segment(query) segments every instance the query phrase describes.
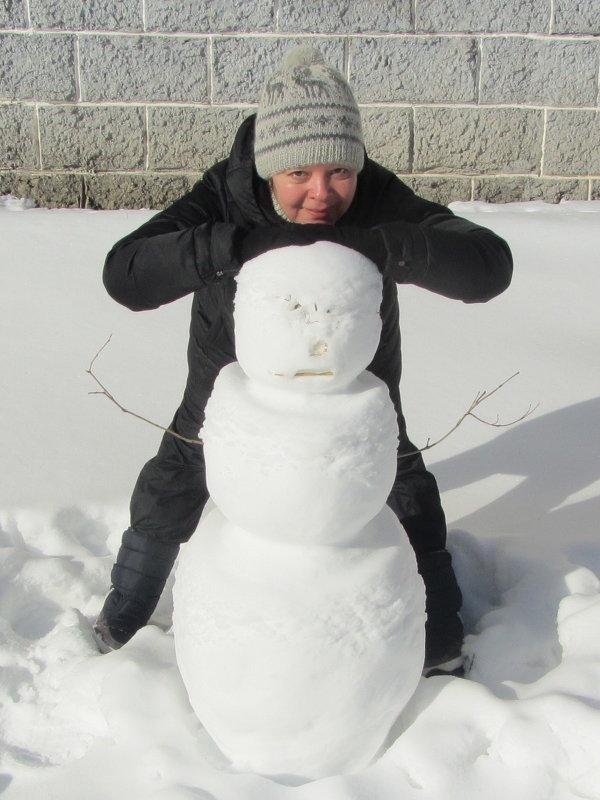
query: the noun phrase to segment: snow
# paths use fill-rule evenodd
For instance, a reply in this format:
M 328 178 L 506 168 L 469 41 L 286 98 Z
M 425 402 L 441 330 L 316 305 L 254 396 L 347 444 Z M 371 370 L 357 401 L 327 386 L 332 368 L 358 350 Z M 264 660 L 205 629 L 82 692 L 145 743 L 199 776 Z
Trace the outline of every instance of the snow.
M 455 204 L 454 211 L 495 229 L 510 242 L 515 258 L 515 278 L 507 293 L 485 305 L 463 305 L 411 287 L 400 287 L 404 360 L 403 395 L 411 436 L 421 446 L 449 430 L 481 389 L 490 390 L 518 370 L 520 374 L 479 409 L 489 420 L 511 421 L 539 402 L 538 410 L 514 427 L 493 428 L 469 419 L 425 457 L 440 482 L 451 532 L 449 540 L 463 592 L 468 652 L 475 658 L 469 679 L 425 678 L 393 729 L 378 760 L 354 773 L 303 783 L 235 772 L 202 728 L 192 710 L 176 664 L 171 633 L 171 582 L 151 625 L 119 652 L 99 656 L 90 634 L 90 623 L 103 601 L 113 557 L 127 522 L 128 497 L 142 462 L 154 453 L 160 433 L 89 392 L 96 388 L 85 370 L 110 333 L 114 336 L 94 368 L 123 406 L 168 425 L 184 382 L 189 303 L 185 300 L 151 313 L 131 314 L 108 299 L 99 282 L 103 256 L 116 239 L 148 218 L 151 213 L 28 209 L 15 201 L 0 208 L 1 270 L 1 466 L 0 726 L 3 745 L 0 787 L 6 798 L 148 798 L 220 800 L 439 800 L 600 798 L 600 616 L 598 519 L 600 508 L 598 258 L 600 243 L 600 203 Z
M 363 256 L 345 247 L 327 242 L 318 242 L 311 246 L 309 260 L 306 247 L 287 247 L 283 258 L 280 250 L 270 251 L 248 262 L 238 276 L 235 304 L 236 354 L 244 372 L 256 381 L 303 393 L 335 391 L 355 378 L 371 361 L 380 339 L 381 323 L 379 312 L 382 296 L 382 280 L 374 264 Z
M 228 522 L 217 507 L 210 510 L 180 557 L 174 588 L 173 626 L 177 660 L 193 709 L 236 769 L 271 775 L 317 778 L 366 768 L 381 747 L 401 710 L 405 707 L 419 682 L 424 658 L 425 595 L 413 552 L 392 511 L 385 505 L 362 532 L 363 543 L 343 547 L 292 545 L 256 536 Z
M 338 244 L 322 242 L 303 247 L 288 247 L 265 253 L 244 265 L 237 278 L 234 318 L 236 352 L 245 356 L 221 369 L 206 408 L 206 419 L 200 434 L 204 443 L 207 485 L 215 508 L 205 514 L 192 538 L 180 553 L 173 594 L 173 630 L 177 660 L 192 706 L 201 722 L 237 771 L 315 779 L 362 769 L 371 763 L 420 681 L 425 655 L 425 590 L 408 537 L 386 502 L 397 472 L 398 421 L 387 385 L 365 369 L 375 356 L 381 332 L 382 277 L 372 261 Z

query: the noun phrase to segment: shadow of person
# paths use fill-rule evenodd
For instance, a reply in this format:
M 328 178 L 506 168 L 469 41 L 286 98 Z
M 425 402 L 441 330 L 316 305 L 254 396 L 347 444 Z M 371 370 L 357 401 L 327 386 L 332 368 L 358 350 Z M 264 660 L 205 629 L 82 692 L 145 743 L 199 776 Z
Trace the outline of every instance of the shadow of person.
M 472 512 L 452 521 L 449 544 L 464 597 L 463 614 L 467 634 L 477 634 L 466 641 L 476 662 L 472 677 L 498 692 L 508 691 L 505 680 L 531 684 L 562 661 L 557 629 L 558 608 L 562 599 L 569 594 L 594 592 L 600 567 L 600 540 L 597 533 L 600 516 L 600 493 L 595 485 L 600 478 L 600 397 L 530 419 L 500 434 L 494 440 L 436 464 L 433 468 L 443 493 L 456 489 L 491 496 L 485 486 L 497 478 L 495 498 Z
M 597 538 L 597 521 L 600 517 L 600 496 L 591 490 L 586 495 L 586 489 L 600 479 L 600 396 L 541 416 L 535 416 L 505 431 L 489 442 L 435 464 L 433 469 L 442 491 L 465 487 L 495 476 L 512 476 L 520 479 L 516 486 L 477 510 L 452 522 L 457 527 L 503 535 L 516 536 L 526 534 L 536 541 L 541 535 L 546 545 L 551 541 L 567 542 L 571 534 L 577 542 Z

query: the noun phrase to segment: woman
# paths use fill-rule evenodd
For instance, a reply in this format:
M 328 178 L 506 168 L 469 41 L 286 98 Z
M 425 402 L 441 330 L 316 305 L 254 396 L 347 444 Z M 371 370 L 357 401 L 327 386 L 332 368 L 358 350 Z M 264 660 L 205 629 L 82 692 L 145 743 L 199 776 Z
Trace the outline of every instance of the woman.
M 116 300 L 134 310 L 150 309 L 194 292 L 188 354 L 189 374 L 183 400 L 173 420 L 172 431 L 195 440 L 203 421 L 204 408 L 220 368 L 235 359 L 232 314 L 236 274 L 245 260 L 272 248 L 329 239 L 359 250 L 375 262 L 383 274 L 382 337 L 370 370 L 386 382 L 397 411 L 400 433 L 397 477 L 388 502 L 409 535 L 427 591 L 426 669 L 461 670 L 462 626 L 459 615 L 461 597 L 446 546 L 446 525 L 436 483 L 408 438 L 399 395 L 401 360 L 397 283 L 410 283 L 464 302 L 484 302 L 504 290 L 511 283 L 512 261 L 508 245 L 492 232 L 453 215 L 447 208 L 418 197 L 397 177 L 365 156 L 358 106 L 345 79 L 314 50 L 300 48 L 291 52 L 266 86 L 256 114 L 240 125 L 229 158 L 210 169 L 189 193 L 115 245 L 107 257 L 104 274 L 105 287 Z M 207 498 L 202 448 L 166 433 L 156 456 L 142 469 L 131 500 L 131 526 L 126 532 L 111 576 L 112 588 L 94 628 L 104 649 L 118 648 L 149 620 L 182 543 L 194 533 Z

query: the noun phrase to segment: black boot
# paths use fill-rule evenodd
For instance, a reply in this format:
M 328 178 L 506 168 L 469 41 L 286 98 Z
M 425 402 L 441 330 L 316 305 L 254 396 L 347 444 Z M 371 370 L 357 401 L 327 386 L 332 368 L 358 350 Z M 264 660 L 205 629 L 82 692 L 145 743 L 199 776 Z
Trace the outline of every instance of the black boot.
M 447 550 L 443 550 L 417 555 L 418 568 L 426 587 L 426 649 L 424 675 L 429 676 L 436 674 L 451 674 L 460 676 L 463 671 L 463 658 L 461 654 L 464 634 L 462 621 L 459 614 L 462 598 L 452 566 L 451 557 Z
M 161 594 L 179 551 L 179 544 L 155 540 L 130 528 L 124 533 L 122 543 L 111 573 L 112 588 L 107 597 L 101 612 L 93 627 L 100 647 L 103 652 L 120 648 L 142 627 L 146 625 L 155 609 Z

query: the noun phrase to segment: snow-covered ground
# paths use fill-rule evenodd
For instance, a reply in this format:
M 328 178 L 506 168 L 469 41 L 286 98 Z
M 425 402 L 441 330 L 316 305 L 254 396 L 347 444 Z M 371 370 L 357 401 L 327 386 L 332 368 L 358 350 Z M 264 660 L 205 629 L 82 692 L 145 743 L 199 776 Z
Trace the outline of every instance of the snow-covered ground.
M 304 783 L 234 772 L 195 719 L 177 668 L 170 627 L 171 583 L 153 622 L 120 651 L 100 657 L 89 630 L 107 589 L 111 564 L 127 521 L 128 498 L 141 464 L 154 453 L 161 433 L 128 415 L 104 398 L 87 394 L 96 388 L 85 369 L 111 332 L 112 339 L 95 364 L 96 373 L 124 406 L 167 426 L 179 400 L 184 379 L 189 302 L 185 300 L 151 313 L 133 314 L 111 302 L 99 281 L 104 254 L 115 240 L 148 218 L 150 213 L 27 209 L 5 202 L 0 209 L 0 364 L 1 386 L 0 493 L 0 722 L 2 745 L 0 790 L 8 800 L 31 798 L 258 800 L 526 800 L 600 799 L 600 538 L 600 375 L 599 371 L 600 203 L 487 205 L 461 202 L 453 210 L 497 231 L 511 242 L 516 271 L 511 289 L 488 304 L 467 306 L 407 286 L 400 289 L 405 364 L 403 394 L 412 439 L 421 446 L 449 430 L 481 389 L 491 390 L 518 370 L 518 375 L 484 404 L 479 413 L 490 420 L 511 421 L 539 402 L 536 412 L 517 425 L 495 429 L 469 419 L 425 457 L 440 481 L 450 528 L 449 542 L 465 597 L 464 614 L 473 666 L 468 680 L 440 678 L 423 679 L 378 760 L 363 772 Z

